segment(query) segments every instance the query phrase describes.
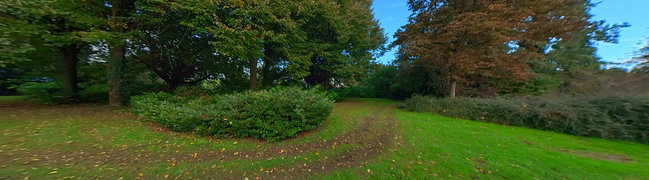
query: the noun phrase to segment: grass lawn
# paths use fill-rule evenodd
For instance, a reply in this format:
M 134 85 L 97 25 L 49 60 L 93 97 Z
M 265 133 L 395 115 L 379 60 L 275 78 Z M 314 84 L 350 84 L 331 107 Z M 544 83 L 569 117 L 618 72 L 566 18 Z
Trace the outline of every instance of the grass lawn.
M 25 100 L 25 97 L 23 96 L 0 96 L 0 103 L 5 103 L 3 104 L 12 103 L 17 103 L 21 102 Z
M 580 137 L 518 127 L 510 127 L 398 110 L 396 102 L 377 99 L 354 99 L 336 104 L 331 116 L 320 128 L 303 134 L 298 138 L 272 143 L 249 139 L 203 137 L 169 132 L 153 124 L 141 121 L 124 109 L 113 109 L 98 105 L 89 104 L 49 106 L 17 103 L 21 98 L 0 96 L 0 179 L 21 179 L 28 177 L 35 179 L 93 179 L 97 178 L 156 179 L 257 179 L 297 178 L 306 179 L 354 179 L 358 178 L 387 179 L 401 178 L 412 179 L 450 178 L 471 179 L 649 179 L 649 145 Z

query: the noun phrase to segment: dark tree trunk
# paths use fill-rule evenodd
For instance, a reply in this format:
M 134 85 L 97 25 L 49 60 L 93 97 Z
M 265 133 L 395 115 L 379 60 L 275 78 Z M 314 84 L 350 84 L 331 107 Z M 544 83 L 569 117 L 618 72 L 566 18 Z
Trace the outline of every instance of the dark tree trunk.
M 59 48 L 62 54 L 64 63 L 63 71 L 64 83 L 64 88 L 65 94 L 69 100 L 78 100 L 78 95 L 79 89 L 78 85 L 77 66 L 79 61 L 78 57 L 81 47 L 79 44 L 71 44 L 66 46 Z
M 265 88 L 270 86 L 271 85 L 270 68 L 270 60 L 266 59 L 264 59 L 264 66 L 262 72 L 263 79 L 262 80 L 262 86 Z
M 271 63 L 272 54 L 271 49 L 269 46 L 265 46 L 264 49 L 264 53 L 266 57 L 263 59 L 263 63 L 262 76 L 263 76 L 262 83 L 262 87 L 265 88 L 270 86 L 271 85 L 270 68 L 272 66 Z
M 304 79 L 306 83 L 312 86 L 320 85 L 324 87 L 322 88 L 328 88 L 323 86 L 329 83 L 329 80 L 331 76 L 331 73 L 323 68 L 326 64 L 326 61 L 323 59 L 318 57 L 314 57 L 310 60 L 312 60 L 312 65 L 310 66 L 309 73 Z
M 170 93 L 171 92 L 172 92 L 178 88 L 181 84 L 181 83 L 176 80 L 172 80 L 165 82 L 167 83 L 167 87 Z
M 250 79 L 250 90 L 254 90 L 253 91 L 257 89 L 257 63 L 258 59 L 255 57 L 251 55 L 249 57 L 249 61 Z
M 455 80 L 451 80 L 450 89 L 450 96 L 448 97 L 452 98 L 456 98 L 456 87 L 457 81 Z
M 325 90 L 329 90 L 331 86 L 332 82 L 331 81 L 331 73 L 327 72 L 324 74 L 326 74 L 325 77 L 323 84 L 323 89 Z
M 114 106 L 121 106 L 125 105 L 126 101 L 124 89 L 123 77 L 125 65 L 125 51 L 126 39 L 119 38 L 110 44 L 110 57 L 107 63 L 109 94 L 109 105 Z M 122 20 L 130 14 L 135 9 L 135 5 L 133 0 L 114 0 L 110 2 L 112 6 L 111 17 L 111 21 L 110 29 L 113 34 L 120 35 L 127 30 L 128 25 Z

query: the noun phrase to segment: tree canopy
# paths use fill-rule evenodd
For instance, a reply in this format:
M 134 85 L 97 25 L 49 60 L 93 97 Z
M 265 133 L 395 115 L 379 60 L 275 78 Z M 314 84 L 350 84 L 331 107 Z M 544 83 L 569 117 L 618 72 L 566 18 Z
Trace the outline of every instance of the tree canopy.
M 598 60 L 594 55 L 594 50 L 591 46 L 591 40 L 613 41 L 617 36 L 617 29 L 626 25 L 603 26 L 603 22 L 588 22 L 589 16 L 587 12 L 591 4 L 583 0 L 540 0 L 536 1 L 520 0 L 409 0 L 409 6 L 413 13 L 410 17 L 408 23 L 395 33 L 396 41 L 391 45 L 399 47 L 399 58 L 395 61 L 405 73 L 423 71 L 428 80 L 449 91 L 448 96 L 455 97 L 457 83 L 466 86 L 481 86 L 494 79 L 517 82 L 523 82 L 528 80 L 536 68 L 555 70 L 560 69 L 570 69 L 577 66 L 592 69 L 598 69 Z

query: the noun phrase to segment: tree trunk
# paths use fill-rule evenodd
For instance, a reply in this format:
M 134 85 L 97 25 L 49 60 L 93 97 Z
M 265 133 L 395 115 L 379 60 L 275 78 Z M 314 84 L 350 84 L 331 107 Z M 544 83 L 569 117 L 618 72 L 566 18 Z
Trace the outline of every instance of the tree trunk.
M 172 92 L 176 90 L 180 85 L 180 83 L 174 82 L 167 82 L 167 87 L 170 93 L 171 92 Z
M 325 90 L 329 90 L 331 86 L 332 82 L 331 81 L 331 73 L 327 72 L 326 73 L 325 78 L 323 84 L 323 89 Z
M 262 83 L 262 87 L 265 88 L 269 86 L 270 86 L 271 82 L 270 72 L 271 62 L 271 58 L 272 56 L 271 51 L 269 46 L 265 46 L 264 49 L 264 53 L 266 57 L 263 59 L 263 63 L 262 76 L 263 76 Z
M 123 87 L 124 59 L 124 48 L 125 50 L 124 44 L 120 43 L 116 43 L 110 46 L 110 56 L 109 60 L 107 64 L 108 82 L 109 92 L 108 90 L 109 100 L 109 105 L 114 106 L 121 106 L 125 105 L 124 91 Z
M 168 79 L 165 79 L 165 81 L 167 85 L 168 91 L 171 92 L 175 91 L 179 86 L 183 84 L 183 80 L 182 78 L 178 78 L 181 76 L 171 75 L 172 76 Z
M 76 44 L 71 44 L 66 46 L 59 48 L 63 56 L 64 65 L 63 69 L 64 85 L 65 96 L 66 95 L 68 99 L 73 100 L 79 100 L 78 97 L 79 88 L 78 85 L 77 67 L 79 59 L 78 60 L 78 55 L 80 51 L 80 45 Z
M 109 94 L 109 105 L 114 106 L 122 106 L 126 104 L 126 99 L 124 96 L 124 87 L 123 78 L 125 62 L 125 52 L 126 40 L 122 38 L 119 38 L 110 44 L 110 57 L 107 63 Z M 112 6 L 111 13 L 110 31 L 119 37 L 127 30 L 128 26 L 126 22 L 122 21 L 126 17 L 134 10 L 135 6 L 134 0 L 114 0 L 110 2 Z
M 452 99 L 456 98 L 456 84 L 457 84 L 456 80 L 451 80 L 450 91 L 450 98 L 454 98 Z
M 254 90 L 253 91 L 257 89 L 257 58 L 251 55 L 249 57 L 249 61 L 250 79 L 250 90 Z
M 262 80 L 262 86 L 265 88 L 270 86 L 271 85 L 270 68 L 270 60 L 265 59 L 264 62 L 264 66 L 262 72 L 263 79 Z

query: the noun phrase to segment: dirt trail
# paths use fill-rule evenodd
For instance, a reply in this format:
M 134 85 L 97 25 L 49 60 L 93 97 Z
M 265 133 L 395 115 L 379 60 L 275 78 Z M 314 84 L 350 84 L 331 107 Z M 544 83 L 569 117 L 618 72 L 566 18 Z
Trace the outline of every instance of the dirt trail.
M 134 147 L 130 147 L 126 149 L 113 149 L 101 151 L 88 147 L 72 153 L 62 154 L 56 151 L 57 147 L 48 147 L 51 151 L 33 154 L 27 158 L 44 160 L 36 163 L 42 163 L 91 164 L 95 167 L 108 164 L 116 165 L 150 163 L 159 163 L 166 159 L 175 159 L 179 163 L 242 160 L 265 160 L 279 158 L 294 158 L 304 154 L 311 154 L 344 146 L 352 146 L 336 154 L 327 156 L 323 155 L 321 159 L 316 159 L 305 163 L 285 164 L 267 169 L 266 171 L 247 173 L 249 172 L 228 172 L 215 170 L 202 175 L 209 178 L 216 177 L 230 179 L 241 179 L 245 177 L 259 177 L 263 179 L 285 179 L 304 178 L 315 173 L 328 172 L 362 165 L 373 158 L 379 155 L 386 149 L 391 146 L 395 135 L 395 126 L 396 122 L 392 116 L 394 107 L 387 105 L 376 105 L 351 100 L 347 102 L 339 103 L 335 106 L 371 106 L 373 109 L 369 116 L 354 120 L 359 122 L 357 128 L 328 140 L 318 140 L 307 143 L 293 145 L 293 144 L 271 145 L 267 148 L 259 149 L 248 149 L 236 152 L 228 151 L 199 151 L 201 157 L 197 158 L 191 155 L 178 153 L 152 154 L 144 154 L 131 151 Z M 92 107 L 79 112 L 71 112 L 71 116 L 86 116 L 88 111 L 98 111 L 102 114 L 114 112 L 107 109 L 91 109 L 99 107 Z M 36 106 L 31 108 L 44 109 L 51 109 L 55 111 L 65 111 L 69 106 Z M 17 110 L 25 107 L 16 107 L 0 106 L 0 110 Z M 5 154 L 3 158 L 17 158 Z M 121 116 L 128 116 L 120 112 Z

